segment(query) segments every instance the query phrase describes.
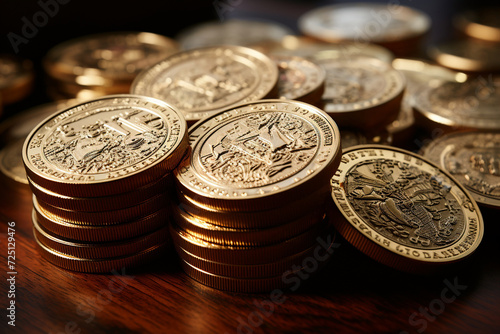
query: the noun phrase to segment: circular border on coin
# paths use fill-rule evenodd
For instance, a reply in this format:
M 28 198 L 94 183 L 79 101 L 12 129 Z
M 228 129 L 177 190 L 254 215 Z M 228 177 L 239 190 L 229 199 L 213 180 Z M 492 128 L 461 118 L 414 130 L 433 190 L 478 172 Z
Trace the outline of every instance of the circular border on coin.
M 234 208 L 245 211 L 258 210 L 279 206 L 278 200 L 290 201 L 320 188 L 323 182 L 327 182 L 335 172 L 340 161 L 341 152 L 340 133 L 336 123 L 320 109 L 302 102 L 282 100 L 261 100 L 237 106 L 200 121 L 191 127 L 189 133 L 192 149 L 191 154 L 184 159 L 174 171 L 179 189 L 192 199 L 202 202 L 209 201 L 215 207 L 219 204 L 221 209 Z M 280 122 L 280 115 L 292 117 L 298 122 L 284 122 L 282 126 L 291 126 L 290 130 L 298 131 L 306 125 L 310 130 L 308 135 L 316 138 L 314 153 L 301 163 L 302 168 L 297 167 L 284 176 L 274 173 L 272 182 L 267 182 L 263 173 L 259 181 L 245 176 L 253 173 L 240 173 L 251 166 L 237 166 L 238 175 L 243 177 L 242 181 L 248 180 L 248 185 L 238 187 L 225 184 L 208 175 L 208 170 L 202 165 L 200 153 L 208 147 L 212 150 L 216 149 L 210 142 L 210 138 L 229 129 L 237 129 L 236 135 L 241 131 L 241 135 L 233 142 L 229 135 L 217 139 L 229 144 L 232 151 L 236 150 L 251 159 L 269 158 L 272 145 L 289 150 L 294 144 L 297 153 L 304 144 L 298 139 L 288 138 L 274 126 Z M 253 125 L 249 127 L 245 134 L 244 124 L 240 126 L 239 121 L 245 120 L 259 122 L 262 117 L 270 117 L 266 124 L 256 130 Z M 216 151 L 211 156 L 216 160 L 227 151 Z M 267 153 L 263 156 L 258 152 L 259 147 Z M 248 150 L 249 145 L 256 149 Z M 230 168 L 228 173 L 234 170 Z
M 170 103 L 175 107 L 182 111 L 187 121 L 196 121 L 215 114 L 224 109 L 232 107 L 238 104 L 270 97 L 277 97 L 278 73 L 278 67 L 269 57 L 258 51 L 247 47 L 226 45 L 226 46 L 209 47 L 190 50 L 177 53 L 168 57 L 162 61 L 143 71 L 136 77 L 132 84 L 131 93 L 155 97 Z M 224 104 L 215 108 L 210 104 L 203 107 L 180 108 L 170 101 L 169 97 L 153 92 L 153 88 L 157 82 L 158 78 L 172 72 L 168 78 L 169 82 L 174 82 L 175 74 L 180 68 L 185 67 L 187 61 L 195 63 L 200 61 L 205 62 L 210 58 L 214 59 L 214 65 L 222 63 L 223 58 L 227 60 L 229 64 L 242 64 L 256 76 L 256 81 L 245 95 L 239 98 L 233 99 L 223 102 L 218 102 Z M 183 80 L 182 85 L 188 87 L 187 89 L 206 95 L 214 96 L 204 89 Z M 210 75 L 210 78 L 199 78 L 212 82 L 217 79 L 215 75 Z M 232 95 L 233 88 L 229 87 Z
M 95 197 L 119 194 L 142 186 L 156 180 L 176 167 L 188 147 L 187 136 L 187 125 L 181 113 L 164 102 L 151 97 L 126 95 L 112 95 L 78 104 L 53 114 L 41 122 L 28 136 L 23 147 L 23 159 L 28 177 L 38 185 L 64 196 L 81 197 Z M 111 139 L 103 138 L 108 142 L 100 152 L 109 147 L 108 154 L 112 153 L 113 145 L 125 144 L 125 139 L 132 133 L 154 136 L 153 131 L 142 123 L 146 116 L 150 116 L 152 124 L 161 123 L 162 138 L 154 150 L 144 153 L 142 151 L 133 153 L 142 157 L 134 161 L 129 159 L 127 164 L 116 168 L 113 162 L 107 161 L 109 170 L 100 171 L 99 163 L 91 156 L 96 165 L 90 172 L 72 172 L 69 168 L 63 169 L 49 160 L 46 156 L 45 147 L 47 139 L 61 147 L 60 136 L 76 137 L 68 141 L 60 151 L 52 152 L 61 155 L 53 159 L 65 159 L 74 153 L 65 151 L 68 147 L 75 147 L 80 139 L 86 142 L 73 160 L 96 153 L 96 149 L 92 150 L 92 144 L 99 148 L 99 137 L 110 135 Z M 139 120 L 121 119 L 120 113 L 126 113 L 127 109 L 148 114 Z M 111 119 L 102 120 L 97 117 L 97 124 L 85 124 L 83 119 L 94 116 L 100 113 L 106 113 Z M 138 144 L 142 143 L 141 138 L 131 137 L 131 141 L 127 143 L 129 150 L 137 150 Z M 122 159 L 129 158 L 120 154 L 120 148 L 116 145 L 117 151 L 114 157 Z M 73 129 L 71 123 L 81 121 L 82 129 Z M 127 129 L 122 128 L 123 123 Z
M 483 219 L 476 203 L 466 189 L 447 172 L 421 156 L 405 150 L 378 145 L 363 145 L 350 148 L 344 152 L 339 169 L 331 181 L 333 200 L 337 209 L 332 210 L 338 217 L 332 220 L 338 232 L 349 242 L 362 252 L 379 262 L 399 270 L 416 273 L 430 273 L 442 268 L 446 264 L 450 264 L 469 256 L 480 244 L 484 231 Z M 356 209 L 357 205 L 345 194 L 349 176 L 364 181 L 349 194 L 367 201 L 363 210 L 373 210 L 369 219 L 378 222 L 385 216 L 387 224 L 379 224 L 371 221 L 367 222 Z M 430 182 L 417 184 L 413 180 L 418 179 L 417 171 L 430 177 Z M 454 219 L 462 214 L 463 230 L 453 231 L 452 227 L 461 222 Z M 430 207 L 438 204 L 446 209 L 431 212 L 424 207 L 428 202 Z M 378 186 L 387 189 L 386 199 L 373 189 Z M 448 217 L 441 216 L 441 211 L 448 211 Z M 386 164 L 392 164 L 398 168 L 389 169 Z M 391 184 L 387 183 L 387 178 L 392 179 Z M 448 196 L 454 203 L 447 201 Z M 372 177 L 370 173 L 381 177 Z M 427 248 L 432 242 L 432 249 Z M 433 197 L 437 190 L 439 195 Z M 369 164 L 375 166 L 371 170 Z M 388 197 L 394 195 L 400 198 Z M 424 240 L 431 239 L 429 243 Z

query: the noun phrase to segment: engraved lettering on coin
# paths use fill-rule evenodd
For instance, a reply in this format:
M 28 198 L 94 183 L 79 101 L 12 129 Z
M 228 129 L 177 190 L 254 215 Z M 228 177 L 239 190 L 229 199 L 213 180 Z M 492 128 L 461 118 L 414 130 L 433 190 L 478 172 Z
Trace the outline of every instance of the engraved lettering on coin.
M 256 113 L 229 123 L 211 135 L 207 140 L 200 153 L 200 162 L 209 177 L 215 181 L 226 186 L 241 188 L 251 188 L 271 184 L 289 177 L 304 168 L 315 155 L 318 148 L 318 135 L 311 124 L 299 116 L 287 113 L 273 112 L 266 113 Z
M 346 196 L 357 214 L 376 231 L 385 237 L 399 244 L 420 249 L 437 249 L 450 245 L 459 239 L 464 229 L 465 221 L 460 205 L 454 196 L 450 193 L 451 187 L 445 184 L 441 178 L 430 174 L 408 164 L 388 159 L 370 159 L 355 165 L 349 170 L 345 184 Z
M 48 134 L 43 148 L 43 152 L 47 160 L 62 170 L 80 174 L 87 174 L 108 172 L 133 165 L 148 158 L 161 147 L 167 136 L 167 130 L 164 122 L 159 116 L 140 108 L 124 107 L 111 110 L 97 109 L 88 112 L 83 115 L 62 123 L 55 128 L 52 133 Z

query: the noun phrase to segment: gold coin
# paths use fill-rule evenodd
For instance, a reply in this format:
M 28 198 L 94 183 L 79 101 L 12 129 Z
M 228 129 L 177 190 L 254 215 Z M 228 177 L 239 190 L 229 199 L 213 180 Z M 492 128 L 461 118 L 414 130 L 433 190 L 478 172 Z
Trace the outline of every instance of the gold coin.
M 445 265 L 454 263 L 471 255 L 480 244 L 484 231 L 482 216 L 473 197 L 449 173 L 418 155 L 404 150 L 377 145 L 364 145 L 351 148 L 344 152 L 338 171 L 332 179 L 332 197 L 335 203 L 337 219 L 332 218 L 332 222 L 340 234 L 363 253 L 384 264 L 405 271 L 421 273 L 427 273 L 440 269 Z
M 344 60 L 327 60 L 318 62 L 326 71 L 327 75 L 325 92 L 323 98 L 325 104 L 324 109 L 341 127 L 348 127 L 372 131 L 383 128 L 396 119 L 399 111 L 406 83 L 404 76 L 390 65 L 377 59 L 359 56 Z
M 140 218 L 164 208 L 168 208 L 171 200 L 167 193 L 161 193 L 151 198 L 132 206 L 117 210 L 107 211 L 100 211 L 88 212 L 62 209 L 48 204 L 33 196 L 33 205 L 39 211 L 51 219 L 57 221 L 62 221 L 79 225 L 110 225 L 119 224 L 140 219 Z
M 43 65 L 50 77 L 83 86 L 107 87 L 122 83 L 128 87 L 138 73 L 168 56 L 178 51 L 178 44 L 168 37 L 146 32 L 113 32 L 86 36 L 67 41 L 52 48 L 44 59 Z M 127 89 L 121 93 L 127 93 Z
M 394 68 L 402 73 L 406 79 L 406 88 L 398 118 L 388 126 L 388 131 L 395 137 L 395 142 L 401 142 L 403 137 L 407 139 L 412 137 L 412 133 L 406 134 L 405 132 L 411 131 L 415 122 L 412 105 L 414 97 L 418 92 L 421 86 L 426 85 L 431 85 L 442 81 L 463 82 L 467 80 L 467 74 L 460 72 L 456 72 L 451 70 L 422 60 L 398 58 L 393 60 L 392 64 Z
M 223 245 L 207 242 L 192 235 L 183 230 L 175 223 L 171 224 L 170 234 L 175 245 L 182 248 L 190 253 L 206 260 L 228 264 L 247 265 L 263 264 L 274 262 L 300 252 L 313 246 L 316 242 L 317 238 L 326 233 L 329 223 L 325 220 L 316 224 L 301 234 L 286 240 L 279 243 L 262 246 L 235 246 Z
M 249 46 L 274 41 L 279 42 L 284 37 L 292 33 L 291 29 L 272 21 L 260 21 L 237 19 L 230 19 L 223 22 L 217 21 L 211 21 L 202 23 L 188 28 L 180 32 L 176 38 L 183 50 L 188 50 L 205 47 L 221 45 L 230 45 Z
M 428 52 L 430 58 L 440 65 L 457 71 L 461 71 L 469 73 L 487 73 L 500 71 L 500 45 L 491 43 L 487 43 L 471 40 L 458 40 L 444 43 L 431 47 Z
M 323 69 L 314 63 L 306 59 L 294 56 L 271 56 L 271 59 L 277 63 L 279 70 L 279 79 L 278 83 L 279 97 L 283 99 L 303 101 L 314 105 L 319 103 L 324 92 L 325 80 L 326 73 Z
M 180 207 L 192 216 L 198 219 L 220 227 L 251 229 L 267 228 L 280 225 L 293 220 L 299 217 L 309 214 L 315 214 L 318 216 L 322 216 L 325 210 L 325 202 L 330 195 L 329 185 L 327 184 L 321 189 L 309 194 L 307 196 L 298 198 L 271 209 L 258 211 L 254 210 L 250 211 L 234 210 L 221 210 L 210 206 L 210 202 L 199 202 L 178 191 L 177 197 Z
M 125 240 L 96 243 L 85 242 L 69 239 L 63 239 L 62 237 L 53 235 L 44 230 L 38 223 L 36 213 L 33 211 L 32 219 L 34 230 L 34 234 L 39 243 L 62 254 L 80 258 L 93 259 L 108 259 L 125 256 L 131 256 L 141 252 L 159 244 L 167 243 L 170 240 L 169 235 L 168 226 L 164 225 L 158 229 L 145 235 L 138 236 Z
M 445 135 L 434 140 L 423 149 L 421 153 L 424 157 L 432 161 L 451 174 L 469 191 L 474 199 L 481 205 L 496 208 L 500 208 L 500 132 L 458 132 Z
M 20 183 L 24 184 L 28 184 L 22 158 L 22 148 L 24 143 L 24 139 L 17 139 L 17 140 L 8 144 L 0 150 L 0 172 L 11 180 Z
M 200 203 L 210 203 L 211 207 L 226 210 L 256 211 L 275 208 L 299 198 L 303 198 L 324 186 L 337 168 L 340 156 L 340 137 L 338 128 L 331 118 L 318 108 L 302 102 L 282 100 L 264 100 L 240 105 L 221 112 L 199 122 L 190 129 L 189 134 L 192 149 L 191 154 L 184 159 L 174 171 L 179 189 L 186 195 Z
M 485 7 L 479 9 L 464 11 L 455 16 L 453 23 L 456 28 L 467 36 L 476 39 L 491 42 L 500 42 L 500 25 L 498 19 L 500 16 L 500 7 Z
M 23 149 L 23 159 L 28 177 L 39 186 L 63 196 L 78 197 L 96 197 L 114 195 L 133 190 L 157 180 L 176 166 L 188 147 L 186 123 L 182 115 L 166 103 L 149 97 L 129 95 L 109 96 L 79 104 L 59 112 L 46 119 L 33 130 L 26 140 Z
M 267 53 L 271 55 L 296 56 L 302 57 L 318 63 L 329 60 L 337 60 L 348 59 L 355 56 L 364 56 L 376 58 L 389 64 L 394 58 L 393 53 L 384 47 L 374 44 L 368 43 L 342 42 L 333 44 L 319 41 L 302 36 L 290 36 L 285 37 L 280 43 L 269 48 Z
M 2 54 L 0 57 L 0 98 L 3 105 L 11 104 L 21 100 L 27 96 L 31 91 L 34 81 L 34 73 L 32 61 L 25 59 L 20 59 L 14 56 L 6 54 Z
M 38 185 L 28 178 L 32 192 L 39 200 L 52 206 L 67 210 L 90 212 L 119 210 L 136 205 L 164 192 L 173 186 L 172 177 L 172 173 L 167 173 L 158 180 L 131 191 L 109 196 L 93 197 L 71 197 L 57 194 Z
M 44 259 L 57 266 L 67 270 L 89 273 L 106 273 L 111 272 L 114 270 L 119 270 L 124 267 L 128 269 L 137 268 L 145 265 L 165 254 L 165 252 L 171 248 L 171 243 L 169 242 L 153 246 L 136 254 L 130 256 L 126 256 L 104 259 L 87 259 L 66 255 L 46 246 L 39 241 L 35 234 L 34 238 L 40 254 Z
M 418 50 L 424 35 L 429 31 L 431 22 L 430 17 L 424 12 L 398 4 L 385 5 L 381 4 L 357 3 L 359 4 L 338 4 L 318 7 L 307 12 L 300 17 L 298 23 L 299 30 L 304 34 L 324 41 L 334 43 L 347 40 L 361 43 L 366 42 L 376 43 L 385 46 L 399 56 L 415 54 Z
M 114 224 L 101 224 L 97 221 L 92 225 L 75 224 L 65 221 L 58 217 L 49 214 L 39 207 L 39 205 L 34 203 L 34 212 L 38 224 L 51 234 L 67 239 L 84 242 L 105 242 L 122 240 L 150 233 L 166 225 L 170 220 L 170 213 L 168 209 L 164 208 L 133 220 Z
M 300 265 L 296 266 L 292 265 L 286 270 L 275 276 L 271 276 L 263 278 L 234 277 L 228 276 L 218 275 L 202 269 L 184 260 L 180 261 L 184 271 L 193 279 L 207 286 L 221 290 L 228 291 L 248 293 L 267 292 L 278 288 L 283 289 L 291 287 L 296 279 L 290 279 L 297 275 L 301 277 L 317 274 L 327 263 L 330 257 L 324 254 L 324 260 L 313 257 L 314 261 L 309 261 L 311 257 L 305 257 Z M 241 266 L 242 271 L 247 273 L 258 266 Z M 326 250 L 328 254 L 333 247 L 333 240 Z M 209 267 L 214 269 L 214 264 L 221 269 L 219 264 L 212 262 Z M 231 269 L 231 273 L 235 273 L 239 269 Z M 205 259 L 204 263 L 205 267 L 209 263 Z M 260 268 L 266 267 L 266 265 L 261 265 Z
M 481 77 L 468 80 L 462 83 L 454 82 L 442 82 L 421 87 L 415 97 L 414 102 L 415 117 L 423 126 L 433 130 L 439 128 L 447 131 L 451 128 L 460 129 L 500 129 L 500 119 L 498 116 L 498 106 L 500 102 L 500 78 L 491 76 L 485 78 Z
M 281 242 L 303 233 L 324 218 L 323 215 L 319 215 L 314 211 L 301 217 L 298 217 L 291 221 L 283 224 L 263 229 L 235 228 L 223 227 L 211 224 L 187 213 L 180 206 L 174 207 L 173 217 L 178 226 L 183 230 L 195 237 L 210 243 L 232 246 L 264 246 Z M 325 212 L 326 208 L 322 210 Z
M 301 252 L 279 260 L 275 262 L 255 265 L 231 265 L 223 263 L 210 261 L 197 256 L 190 253 L 180 247 L 176 247 L 176 250 L 181 259 L 187 263 L 199 269 L 211 274 L 229 277 L 251 279 L 272 277 L 281 275 L 288 271 L 293 267 L 304 267 L 303 262 L 308 260 L 309 257 L 314 257 L 315 253 L 328 254 L 335 239 L 335 232 L 331 231 L 326 237 L 322 236 L 323 240 L 324 239 L 333 241 L 327 246 L 318 243 L 307 249 Z
M 277 97 L 278 70 L 276 64 L 268 57 L 257 51 L 249 48 L 238 46 L 218 46 L 180 52 L 169 57 L 146 70 L 140 73 L 134 81 L 131 89 L 131 93 L 155 97 L 167 102 L 182 112 L 188 122 L 199 120 L 241 103 L 257 100 L 268 97 Z

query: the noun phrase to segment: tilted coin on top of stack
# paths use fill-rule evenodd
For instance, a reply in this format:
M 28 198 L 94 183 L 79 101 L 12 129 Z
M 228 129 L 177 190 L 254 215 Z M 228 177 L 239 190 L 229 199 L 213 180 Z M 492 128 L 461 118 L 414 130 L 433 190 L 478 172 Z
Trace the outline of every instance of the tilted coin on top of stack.
M 332 221 L 339 233 L 359 250 L 377 261 L 394 268 L 408 272 L 424 274 L 434 273 L 470 256 L 480 244 L 484 231 L 483 220 L 476 202 L 463 186 L 447 172 L 431 162 L 412 152 L 380 145 L 361 145 L 345 150 L 338 170 L 332 179 Z
M 413 108 L 417 124 L 430 132 L 440 128 L 443 131 L 448 132 L 454 129 L 466 129 L 491 130 L 500 129 L 500 119 L 498 116 L 498 107 L 500 100 L 500 91 L 499 78 L 494 76 L 489 76 L 470 79 L 462 83 L 456 82 L 429 82 L 429 84 L 421 87 L 414 98 Z
M 215 46 L 180 52 L 169 57 L 140 73 L 133 82 L 130 93 L 154 97 L 165 101 L 180 110 L 190 125 L 203 118 L 213 115 L 219 111 L 241 103 L 272 97 L 278 97 L 277 85 L 278 79 L 278 67 L 270 58 L 258 51 L 240 46 Z
M 324 251 L 329 252 L 332 245 L 332 232 L 325 206 L 330 191 L 329 180 L 337 168 L 341 154 L 339 130 L 334 122 L 323 111 L 309 104 L 288 100 L 261 100 L 236 106 L 222 111 L 199 122 L 190 128 L 189 134 L 192 151 L 175 169 L 179 204 L 174 211 L 175 224 L 172 224 L 172 237 L 183 266 L 188 275 L 206 285 L 225 290 L 248 292 L 266 291 L 287 286 L 281 275 L 295 263 L 300 270 L 311 270 L 302 263 L 318 246 L 316 238 L 321 237 L 326 239 Z
M 147 97 L 130 95 L 110 95 L 61 110 L 42 121 L 29 135 L 24 144 L 22 153 L 28 179 L 34 195 L 33 225 L 35 238 L 41 254 L 47 260 L 66 269 L 85 272 L 107 272 L 118 267 L 139 265 L 156 256 L 171 245 L 167 224 L 170 214 L 169 205 L 173 187 L 171 173 L 188 149 L 186 123 L 181 113 L 162 101 Z
M 128 93 L 132 82 L 138 73 L 179 50 L 177 43 L 173 40 L 165 36 L 146 32 L 111 32 L 85 36 L 64 42 L 54 47 L 48 52 L 43 61 L 43 65 L 49 80 L 50 94 L 56 99 L 66 99 L 70 98 L 91 99 L 110 94 Z
M 435 139 L 422 149 L 420 153 L 426 158 L 432 161 L 451 174 L 455 177 L 468 189 L 472 196 L 480 205 L 492 208 L 500 208 L 500 131 L 468 131 L 464 132 L 456 132 L 445 135 Z
M 336 4 L 316 8 L 302 15 L 299 19 L 299 28 L 304 35 L 313 37 L 326 42 L 353 41 L 360 43 L 367 42 L 378 44 L 387 48 L 399 57 L 412 56 L 417 54 L 425 36 L 430 28 L 430 19 L 428 15 L 418 10 L 398 4 L 383 5 L 383 4 L 356 3 L 354 4 Z

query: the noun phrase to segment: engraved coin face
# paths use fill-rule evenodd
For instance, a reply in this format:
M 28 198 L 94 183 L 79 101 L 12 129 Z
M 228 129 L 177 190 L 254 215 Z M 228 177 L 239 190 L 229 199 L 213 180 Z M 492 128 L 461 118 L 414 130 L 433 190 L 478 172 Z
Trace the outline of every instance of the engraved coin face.
M 270 59 L 262 53 L 248 48 L 236 46 L 224 46 L 192 50 L 178 53 L 166 59 L 143 72 L 134 80 L 131 91 L 135 94 L 155 97 L 167 102 L 182 111 L 187 120 L 197 120 L 214 114 L 222 109 L 241 103 L 260 99 L 269 95 L 276 88 L 278 77 L 277 65 Z
M 141 71 L 158 62 L 169 55 L 178 51 L 178 46 L 174 41 L 164 36 L 143 32 L 117 32 L 86 36 L 66 42 L 55 47 L 49 51 L 44 64 L 47 71 L 54 77 L 60 77 L 65 75 L 74 76 L 81 76 L 77 83 L 91 85 L 98 85 L 104 78 L 116 80 L 125 80 L 130 81 Z
M 457 132 L 440 137 L 429 144 L 423 151 L 423 155 L 446 170 L 454 176 L 469 190 L 476 201 L 481 204 L 493 207 L 500 207 L 500 132 Z
M 429 85 L 420 90 L 415 99 L 415 108 L 426 117 L 435 122 L 447 125 L 460 127 L 480 129 L 496 129 L 500 128 L 500 119 L 498 116 L 498 106 L 500 102 L 500 83 L 497 77 L 487 76 L 489 77 L 481 77 L 461 83 L 453 82 L 444 82 L 435 86 Z
M 311 98 L 320 100 L 324 90 L 325 72 L 323 69 L 314 63 L 303 58 L 290 56 L 272 56 L 271 58 L 277 63 L 280 75 L 278 84 L 279 92 L 279 97 L 284 99 L 297 100 L 307 99 L 309 95 L 318 95 L 309 97 Z
M 327 76 L 326 75 L 325 91 L 323 97 L 325 104 L 324 110 L 329 113 L 344 112 L 367 109 L 390 101 L 403 92 L 405 85 L 405 80 L 401 73 L 395 70 L 388 64 L 377 59 L 360 56 L 340 61 L 328 59 L 324 61 L 320 60 L 316 61 L 326 70 Z
M 306 35 L 312 36 L 330 42 L 342 40 L 347 40 L 380 42 L 400 40 L 425 33 L 430 27 L 430 19 L 425 13 L 408 7 L 397 5 L 386 5 L 366 4 L 344 4 L 325 6 L 314 9 L 304 14 L 299 20 L 299 29 Z
M 470 255 L 480 243 L 483 233 L 483 221 L 478 208 L 473 198 L 455 179 L 442 169 L 417 155 L 407 151 L 375 145 L 365 145 L 351 148 L 344 152 L 338 171 L 332 179 L 332 196 L 337 207 L 346 220 L 337 222 L 337 228 L 348 240 L 367 254 L 379 261 L 403 270 L 412 270 L 411 264 L 450 263 Z
M 181 188 L 200 196 L 226 200 L 259 198 L 286 191 L 314 179 L 326 172 L 333 174 L 340 151 L 340 138 L 338 129 L 334 122 L 320 110 L 308 104 L 294 101 L 274 100 L 264 100 L 245 104 L 218 114 L 197 124 L 190 129 L 190 136 L 192 151 L 190 158 L 184 161 L 175 171 Z
M 117 95 L 102 98 L 77 105 L 61 111 L 44 120 L 30 134 L 26 140 L 23 150 L 23 157 L 29 177 L 36 183 L 43 186 L 47 181 L 75 188 L 79 184 L 97 184 L 138 174 L 152 167 L 167 162 L 179 147 L 183 145 L 183 139 L 186 133 L 186 124 L 181 114 L 164 102 L 142 96 L 124 95 Z
M 286 36 L 294 33 L 290 29 L 275 22 L 257 21 L 237 19 L 231 19 L 223 22 L 217 21 L 206 22 L 187 29 L 181 32 L 176 39 L 183 50 L 189 50 L 204 47 L 222 45 L 234 45 L 247 46 L 274 41 L 279 42 Z

